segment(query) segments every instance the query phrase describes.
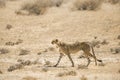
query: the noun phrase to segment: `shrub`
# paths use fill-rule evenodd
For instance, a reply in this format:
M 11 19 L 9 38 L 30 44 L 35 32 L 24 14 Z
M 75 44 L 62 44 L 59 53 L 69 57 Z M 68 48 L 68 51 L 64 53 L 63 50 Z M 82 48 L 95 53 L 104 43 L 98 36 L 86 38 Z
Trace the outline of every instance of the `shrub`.
M 120 3 L 120 0 L 104 0 L 109 3 L 114 4 Z
M 23 68 L 23 65 L 21 64 L 16 64 L 14 65 L 13 65 L 8 68 L 8 72 L 11 72 L 15 70 Z
M 76 76 L 77 74 L 77 72 L 75 71 L 69 71 L 67 72 L 58 73 L 57 76 L 57 77 L 70 76 Z
M 101 42 L 102 45 L 106 45 L 110 43 L 106 40 L 104 40 Z
M 0 8 L 2 8 L 6 6 L 6 4 L 5 0 L 0 0 Z
M 112 48 L 110 49 L 111 53 L 116 54 L 120 53 L 120 47 L 114 47 L 116 48 Z
M 0 74 L 4 74 L 3 73 L 0 69 Z
M 82 75 L 83 76 L 79 79 L 82 80 L 88 80 L 88 78 L 86 76 Z
M 118 73 L 120 73 L 120 70 L 118 70 Z
M 30 76 L 25 76 L 27 77 L 24 77 L 20 80 L 37 80 L 37 78 Z
M 36 0 L 33 2 L 28 2 L 22 5 L 21 10 L 25 10 L 29 12 L 29 14 L 34 14 L 39 15 L 40 14 L 44 14 L 44 13 L 47 9 L 48 7 L 55 6 L 59 7 L 62 3 L 62 0 Z M 17 13 L 17 12 L 16 11 L 16 13 Z
M 118 35 L 117 39 L 119 39 L 120 41 L 120 35 Z
M 99 8 L 102 2 L 102 0 L 76 0 L 74 3 L 75 8 L 78 10 L 95 10 Z
M 0 54 L 4 54 L 9 53 L 9 50 L 4 48 L 1 48 L 0 50 Z
M 27 55 L 30 51 L 23 49 L 21 49 L 19 55 Z
M 7 23 L 6 29 L 10 30 L 12 27 L 12 25 L 8 24 Z

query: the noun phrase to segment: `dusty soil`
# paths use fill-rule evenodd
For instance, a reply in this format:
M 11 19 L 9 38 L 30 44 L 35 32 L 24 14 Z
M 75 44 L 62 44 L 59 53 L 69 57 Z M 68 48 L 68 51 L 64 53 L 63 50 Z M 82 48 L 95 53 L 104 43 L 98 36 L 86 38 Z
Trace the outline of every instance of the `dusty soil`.
M 0 53 L 0 80 L 120 80 L 120 54 L 113 54 L 110 52 L 110 48 L 116 47 L 120 47 L 120 40 L 116 38 L 120 35 L 120 6 L 116 5 L 107 4 L 107 3 L 102 5 L 100 10 L 94 11 L 75 11 L 71 10 L 71 3 L 65 3 L 60 7 L 55 7 L 49 8 L 45 14 L 37 16 L 33 15 L 28 16 L 18 15 L 15 14 L 15 11 L 19 9 L 21 5 L 24 0 L 18 0 L 14 1 L 7 1 L 7 4 L 5 8 L 0 8 L 0 49 L 6 49 L 10 52 L 3 54 Z M 97 57 L 103 60 L 104 65 L 98 64 L 98 66 L 94 66 L 94 61 L 95 60 L 91 59 L 92 61 L 88 68 L 81 68 L 83 67 L 78 68 L 80 64 L 81 66 L 87 64 L 87 60 L 83 58 L 84 59 L 78 59 L 78 57 L 82 54 L 82 50 L 76 54 L 71 55 L 75 63 L 75 67 L 71 67 L 71 64 L 67 56 L 64 56 L 64 57 L 58 67 L 49 67 L 46 65 L 54 65 L 57 61 L 59 56 L 59 52 L 57 50 L 52 50 L 48 48 L 54 47 L 56 49 L 55 46 L 51 45 L 51 40 L 57 38 L 65 42 L 71 43 L 77 41 L 93 41 L 95 36 L 97 36 L 97 40 L 100 41 L 107 40 L 109 43 L 105 45 L 100 45 L 100 47 L 99 48 L 95 48 L 95 52 Z M 19 69 L 9 72 L 8 69 L 10 66 L 18 63 L 17 61 L 18 59 L 34 61 L 37 60 L 36 64 L 27 65 Z M 22 42 L 18 44 L 12 45 L 4 45 L 8 42 L 16 43 L 19 39 L 23 41 Z M 28 54 L 24 55 L 19 55 L 21 49 L 28 50 Z M 77 74 L 72 74 L 72 73 L 68 75 L 58 76 L 58 75 L 69 72 L 69 71 L 73 71 Z M 6 29 L 7 24 L 12 25 L 12 29 Z M 45 63 L 49 60 L 48 64 Z

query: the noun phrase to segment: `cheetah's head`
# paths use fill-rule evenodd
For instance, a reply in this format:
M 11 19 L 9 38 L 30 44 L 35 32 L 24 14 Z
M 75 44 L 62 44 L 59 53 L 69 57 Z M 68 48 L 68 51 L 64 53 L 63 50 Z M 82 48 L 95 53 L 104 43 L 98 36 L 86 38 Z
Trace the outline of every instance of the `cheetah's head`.
M 58 39 L 55 39 L 51 41 L 51 44 L 57 44 L 59 42 Z

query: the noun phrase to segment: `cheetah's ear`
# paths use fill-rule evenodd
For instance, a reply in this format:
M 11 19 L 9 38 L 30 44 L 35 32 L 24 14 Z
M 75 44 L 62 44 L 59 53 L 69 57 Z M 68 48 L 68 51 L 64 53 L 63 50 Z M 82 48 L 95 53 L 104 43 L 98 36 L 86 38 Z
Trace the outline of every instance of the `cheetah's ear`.
M 58 39 L 54 40 L 57 42 L 58 42 Z

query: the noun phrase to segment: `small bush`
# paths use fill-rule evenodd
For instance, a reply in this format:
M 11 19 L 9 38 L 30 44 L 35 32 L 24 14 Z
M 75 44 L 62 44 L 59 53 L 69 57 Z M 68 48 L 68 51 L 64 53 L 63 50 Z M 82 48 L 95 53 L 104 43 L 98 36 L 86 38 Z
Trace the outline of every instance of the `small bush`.
M 22 43 L 24 41 L 20 39 L 19 38 L 16 42 L 12 42 L 10 41 L 5 43 L 5 45 L 10 46 L 18 45 Z
M 106 2 L 113 4 L 117 4 L 120 3 L 120 0 L 106 0 Z
M 120 73 L 120 69 L 119 68 L 118 73 Z
M 41 55 L 43 53 L 39 52 L 38 51 L 37 55 Z
M 29 60 L 25 60 L 27 61 L 22 61 L 21 64 L 25 66 L 27 65 L 31 65 L 32 62 Z
M 48 70 L 48 68 L 47 67 L 43 67 L 42 70 L 43 72 L 47 72 Z
M 84 65 L 78 65 L 77 69 L 86 69 L 88 68 Z
M 80 79 L 81 80 L 88 80 L 86 76 L 85 78 L 84 74 Z
M 17 42 L 14 43 L 17 45 L 23 43 L 23 40 L 22 39 L 18 39 Z
M 37 80 L 37 78 L 29 76 L 25 76 L 27 77 L 23 77 L 22 80 Z
M 120 41 L 120 35 L 118 35 L 117 39 L 119 39 Z
M 30 51 L 23 49 L 21 49 L 19 55 L 27 55 Z
M 0 74 L 4 74 L 3 73 L 0 69 Z
M 6 4 L 5 0 L 0 0 L 0 8 L 2 8 L 6 6 Z
M 104 40 L 100 43 L 103 45 L 108 45 L 110 43 L 106 40 Z
M 9 53 L 9 50 L 4 48 L 1 48 L 0 50 L 0 54 L 4 54 Z
M 77 75 L 76 71 L 69 71 L 69 72 L 65 74 L 67 75 L 76 76 Z
M 51 51 L 55 51 L 55 48 L 51 47 L 49 47 L 48 50 Z
M 21 64 L 16 64 L 14 65 L 13 65 L 8 68 L 8 72 L 11 72 L 15 70 L 23 68 L 23 65 Z
M 5 45 L 10 46 L 14 46 L 16 44 L 14 42 L 8 41 L 10 42 L 6 42 Z
M 12 27 L 12 25 L 8 24 L 7 23 L 6 29 L 10 30 Z
M 102 0 L 76 0 L 74 4 L 74 6 L 75 6 L 77 10 L 95 10 L 99 8 L 102 2 Z
M 69 72 L 65 72 L 59 73 L 58 72 L 57 77 L 70 76 L 76 76 L 77 75 L 76 71 L 67 71 Z
M 111 48 L 110 50 L 112 54 L 115 54 L 120 53 L 120 47 L 114 47 L 116 48 Z
M 22 5 L 21 10 L 25 10 L 29 12 L 29 16 L 31 14 L 37 14 L 35 15 L 44 14 L 48 7 L 55 6 L 59 7 L 62 3 L 62 0 L 36 0 L 33 2 L 28 2 Z M 16 12 L 17 14 L 22 12 L 19 11 Z
M 95 47 L 99 48 L 100 47 L 100 43 L 102 43 L 98 40 L 93 40 L 91 43 L 93 47 Z

